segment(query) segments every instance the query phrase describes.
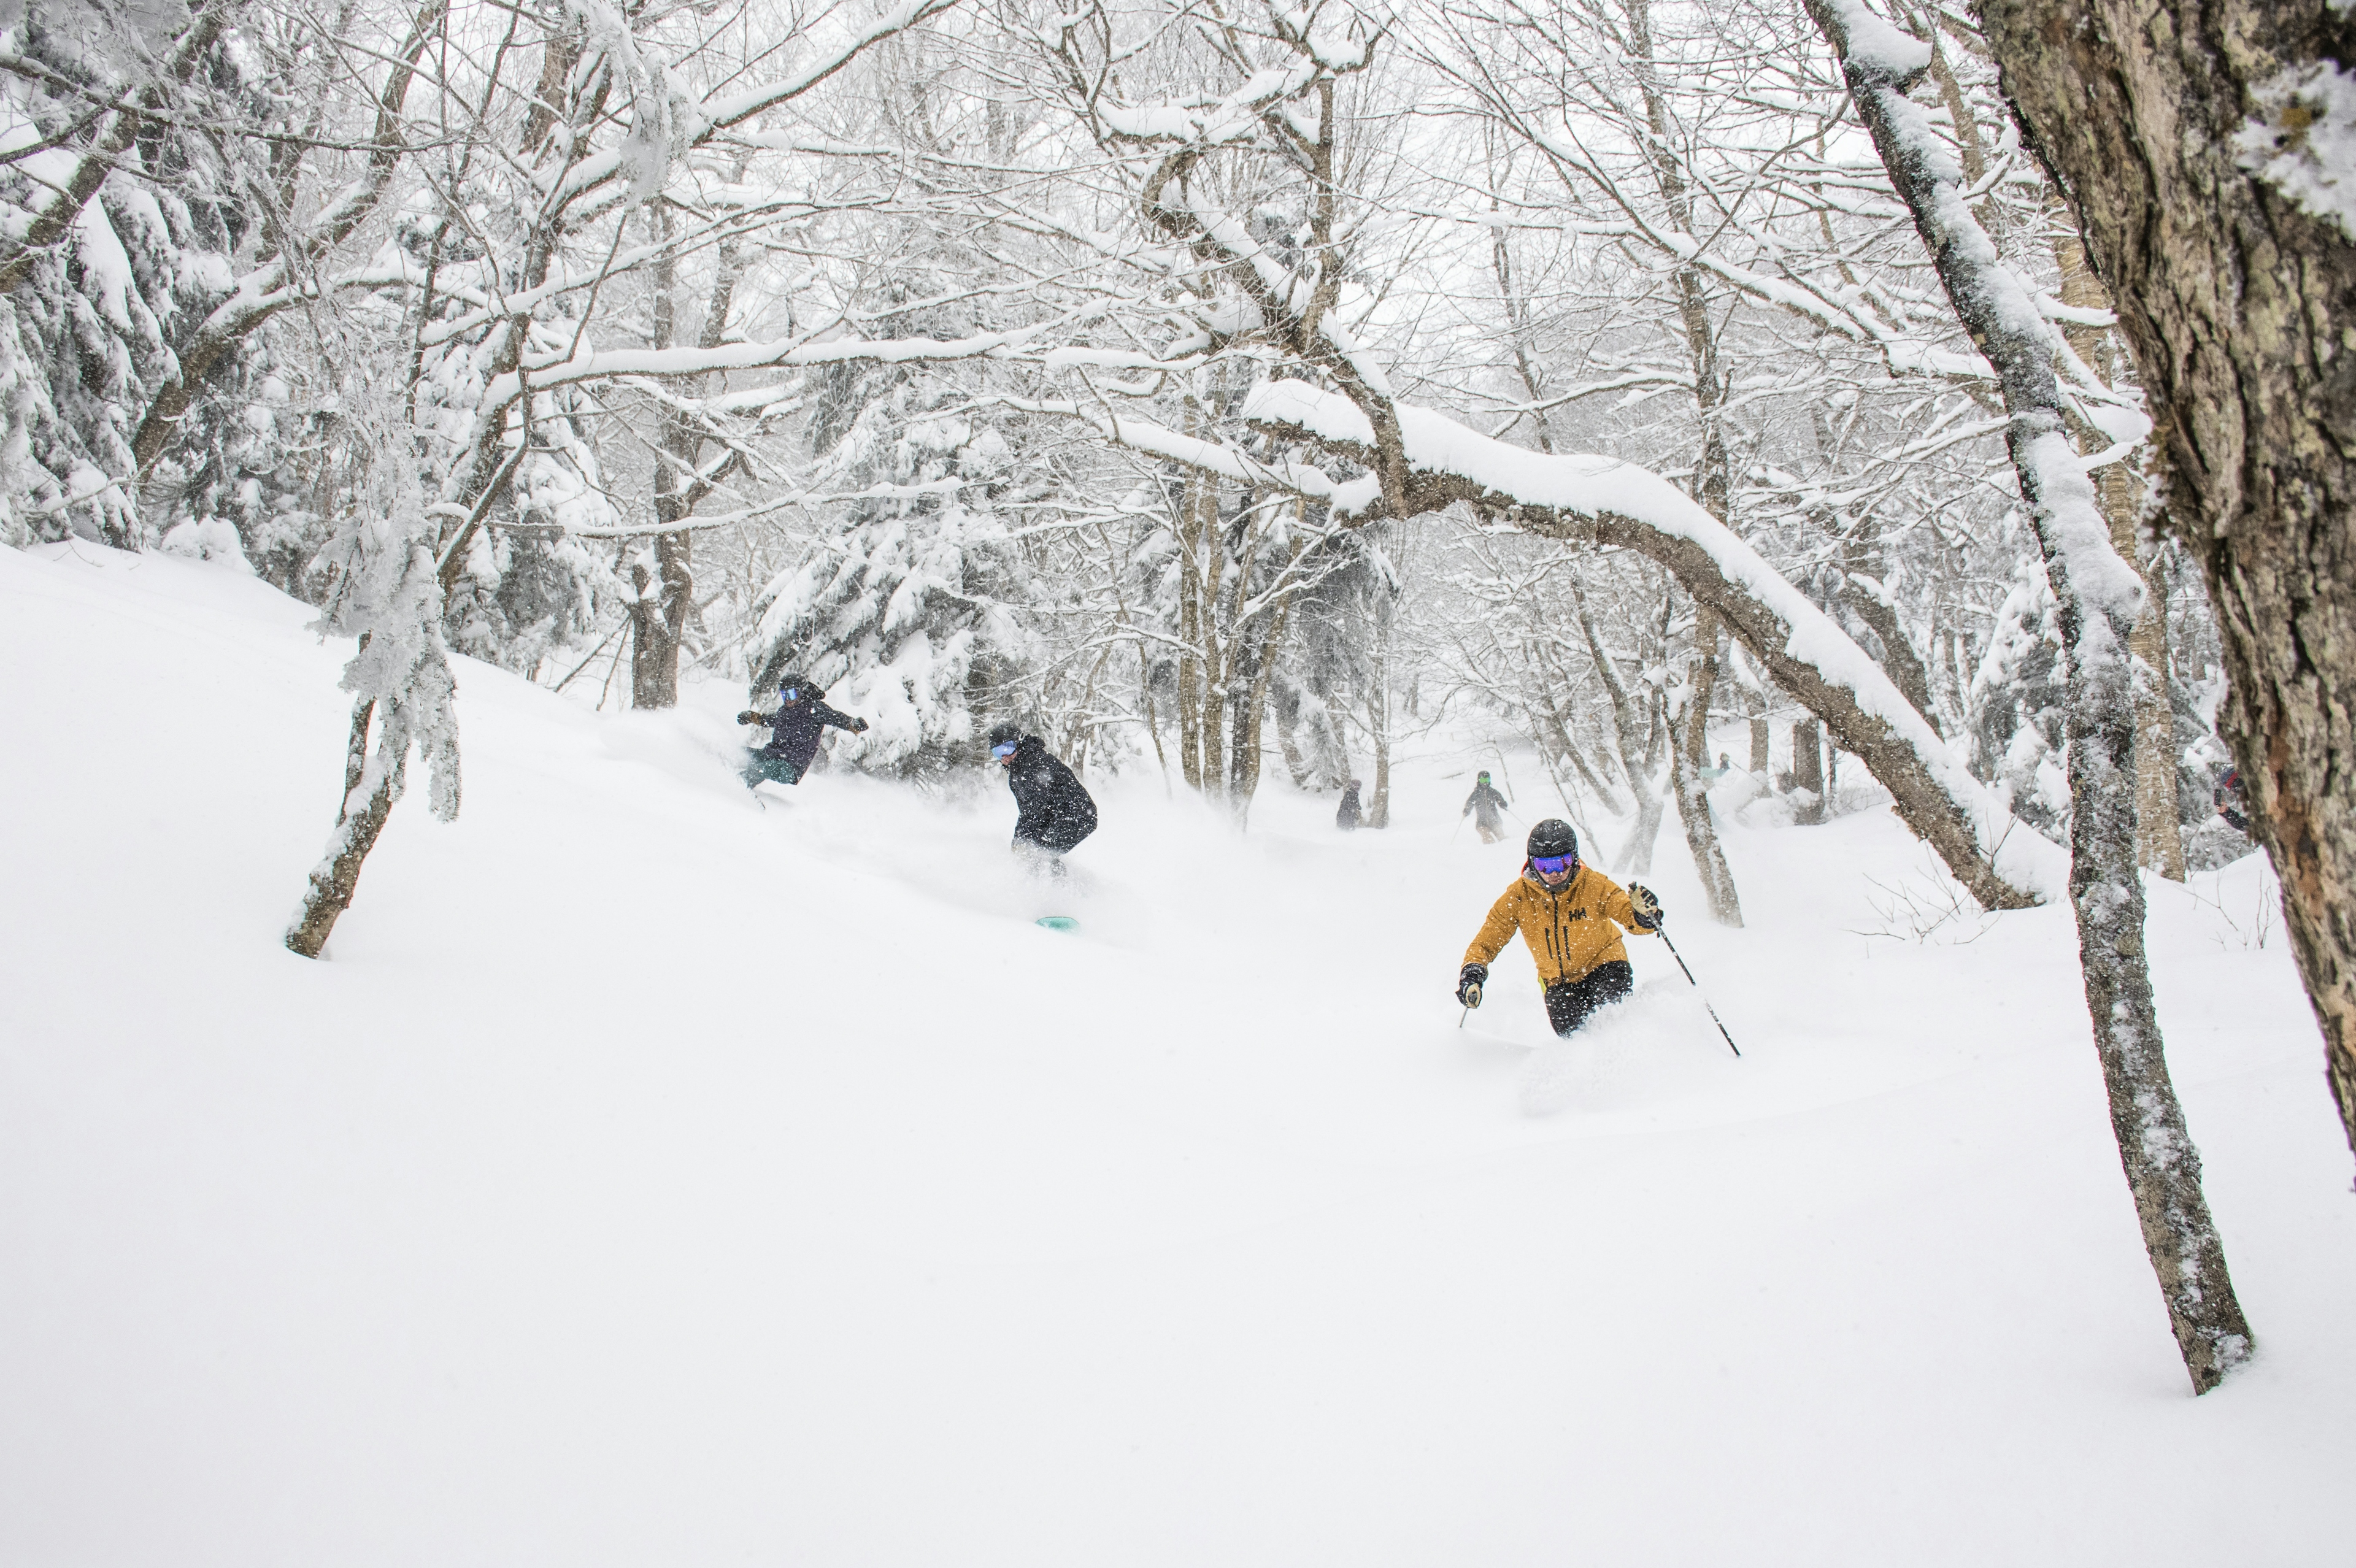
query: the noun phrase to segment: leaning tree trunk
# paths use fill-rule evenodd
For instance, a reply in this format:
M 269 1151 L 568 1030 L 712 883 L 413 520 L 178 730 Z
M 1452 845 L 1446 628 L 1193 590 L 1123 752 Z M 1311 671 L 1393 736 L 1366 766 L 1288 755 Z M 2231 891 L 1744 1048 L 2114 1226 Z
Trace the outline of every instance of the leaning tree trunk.
M 348 749 L 344 795 L 327 855 L 310 875 L 306 894 L 284 939 L 287 947 L 302 956 L 318 958 L 337 922 L 353 902 L 359 874 L 404 785 L 406 750 L 386 762 L 380 757 L 371 775 L 369 739 L 375 701 L 365 698 L 355 703 Z
M 2356 257 L 2344 182 L 2326 191 L 2308 132 L 2324 126 L 2344 136 L 2341 102 L 2356 25 L 2344 9 L 2307 1 L 1980 0 L 1985 28 L 2024 133 L 2072 205 L 2089 252 L 2117 308 L 2167 458 L 2169 527 L 2201 565 L 2218 616 L 2232 693 L 2222 723 L 2240 768 L 2254 832 L 2279 870 L 2287 931 L 2325 1038 L 2328 1080 L 2352 1147 L 2356 1147 L 2356 772 L 2347 754 L 2356 716 L 2356 388 L 2347 345 L 2356 326 Z
M 2136 728 L 2128 637 L 2138 615 L 2150 610 L 2136 571 L 2112 549 L 2108 527 L 2066 432 L 2066 409 L 2053 368 L 2053 340 L 2028 291 L 2004 264 L 1964 201 L 1961 172 L 1906 91 L 1929 66 L 1929 48 L 1873 19 L 1856 0 L 1807 0 L 1809 10 L 1842 60 L 1851 97 L 1921 234 L 1960 320 L 1997 373 L 2009 417 L 2007 443 L 2056 599 L 2068 697 L 2068 769 L 2072 798 L 2071 887 L 2088 1008 L 2119 1153 L 2175 1335 L 2196 1392 L 2206 1392 L 2251 1353 L 2252 1341 L 2201 1186 L 2200 1164 L 2168 1072 L 2144 948 L 2144 902 L 2136 855 L 2134 760 Z

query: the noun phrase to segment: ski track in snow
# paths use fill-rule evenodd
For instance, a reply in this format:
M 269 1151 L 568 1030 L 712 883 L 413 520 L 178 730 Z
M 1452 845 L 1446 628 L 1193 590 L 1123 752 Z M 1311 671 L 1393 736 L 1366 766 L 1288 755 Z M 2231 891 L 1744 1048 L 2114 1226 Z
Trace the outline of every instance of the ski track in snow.
M 2150 893 L 2160 1015 L 2260 1360 L 2213 1396 L 2190 1399 L 2111 1146 L 2066 908 L 1888 937 L 1869 880 L 1930 890 L 1927 856 L 1885 811 L 1726 834 L 1751 929 L 1710 926 L 1673 824 L 1654 852 L 1672 931 L 1745 1054 L 1734 1061 L 1666 953 L 1630 937 L 1639 992 L 1572 1042 L 1552 1039 L 1518 943 L 1462 1027 L 1450 992 L 1462 949 L 1518 857 L 1451 830 L 1478 756 L 1436 748 L 1399 764 L 1390 831 L 1334 832 L 1331 800 L 1266 784 L 1243 837 L 1145 775 L 1092 780 L 1106 819 L 1061 886 L 1017 871 L 1002 788 L 947 799 L 826 771 L 762 811 L 737 783 L 739 688 L 701 685 L 676 714 L 611 714 L 457 660 L 466 799 L 454 825 L 400 805 L 320 965 L 278 946 L 332 812 L 348 709 L 306 611 L 225 566 L 73 547 L 0 553 L 6 920 L 0 940 L 0 1563 L 781 1563 L 806 1564 L 2321 1563 L 2339 1560 L 2355 1381 L 2356 1202 L 2308 1013 L 2256 860 Z M 1498 767 L 1524 817 L 1543 813 L 1538 773 Z

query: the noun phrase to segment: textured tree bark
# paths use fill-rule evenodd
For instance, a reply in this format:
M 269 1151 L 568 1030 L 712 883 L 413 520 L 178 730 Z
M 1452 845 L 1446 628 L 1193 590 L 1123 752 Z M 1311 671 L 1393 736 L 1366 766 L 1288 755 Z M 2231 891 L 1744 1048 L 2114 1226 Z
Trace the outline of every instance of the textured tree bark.
M 1202 754 L 1200 772 L 1203 790 L 1214 799 L 1224 798 L 1227 782 L 1226 715 L 1234 674 L 1235 637 L 1222 635 L 1222 603 L 1225 586 L 1224 535 L 1221 526 L 1221 487 L 1215 479 L 1206 478 L 1199 492 L 1200 517 L 1197 532 L 1205 558 L 1197 585 L 1201 603 L 1198 623 L 1203 649 L 1202 710 L 1198 725 Z
M 1190 789 L 1199 792 L 1204 784 L 1201 759 L 1201 706 L 1204 672 L 1198 652 L 1204 626 L 1197 581 L 1200 573 L 1199 505 L 1196 498 L 1198 488 L 1215 482 L 1206 475 L 1190 471 L 1182 485 L 1176 531 L 1182 562 L 1179 579 L 1179 635 L 1183 647 L 1177 662 L 1176 683 L 1182 775 Z M 1195 421 L 1190 405 L 1187 433 L 1193 434 Z
M 2254 168 L 2297 169 L 2324 101 L 2299 90 L 2346 79 L 2334 62 L 2356 59 L 2356 16 L 2311 0 L 1979 0 L 1984 27 L 2023 132 L 2068 198 L 2136 360 L 2168 467 L 2169 528 L 2201 566 L 2219 620 L 2232 691 L 2221 722 L 2239 764 L 2254 830 L 2280 874 L 2287 931 L 2326 1040 L 2327 1079 L 2352 1147 L 2356 1147 L 2356 244 L 2334 219 L 2311 214 Z
M 2135 766 L 2136 727 L 2128 635 L 2146 604 L 2135 567 L 2111 549 L 2111 528 L 2066 436 L 2068 410 L 2055 376 L 2053 342 L 2023 285 L 2007 269 L 1963 201 L 1961 174 L 1939 149 L 1923 114 L 1906 96 L 1915 77 L 1885 43 L 1854 49 L 1847 27 L 1855 12 L 1835 0 L 1806 0 L 1810 13 L 1841 58 L 1852 100 L 1922 239 L 1960 321 L 1997 373 L 2009 419 L 2008 445 L 2056 600 L 2068 699 L 2067 769 L 2072 791 L 2071 886 L 2092 1035 L 2102 1065 L 2116 1146 L 2175 1337 L 2196 1394 L 2215 1387 L 2254 1348 L 2201 1187 L 2200 1163 L 2168 1072 L 2144 947 L 2144 900 L 2136 857 Z
M 1821 824 L 1826 818 L 1825 803 L 1826 783 L 1822 738 L 1818 723 L 1814 719 L 1794 723 L 1792 730 L 1792 775 L 1794 790 L 1808 792 L 1814 798 L 1797 813 L 1797 820 L 1808 824 Z
M 1690 710 L 1681 743 L 1672 745 L 1672 784 L 1685 833 L 1712 918 L 1726 925 L 1740 927 L 1743 923 L 1735 881 L 1713 825 L 1706 786 L 1697 771 L 1708 763 L 1707 739 L 1708 714 L 1717 676 L 1719 628 L 1715 618 L 1706 610 L 1699 613 L 1695 632 L 1696 645 L 1688 687 Z
M 693 602 L 691 565 L 692 533 L 685 530 L 657 535 L 652 546 L 656 570 L 650 573 L 643 563 L 633 563 L 632 573 L 636 596 L 628 608 L 632 625 L 632 707 L 639 709 L 660 709 L 677 706 L 680 646 Z M 666 494 L 659 482 L 656 500 L 659 517 L 668 511 L 680 515 L 662 518 L 673 522 L 685 515 L 674 494 Z
M 308 891 L 284 943 L 291 951 L 309 958 L 318 957 L 337 920 L 352 902 L 361 865 L 378 837 L 402 787 L 405 755 L 382 771 L 357 810 L 352 801 L 367 781 L 369 726 L 375 704 L 363 700 L 355 706 L 348 750 L 345 789 L 331 854 L 310 875 Z

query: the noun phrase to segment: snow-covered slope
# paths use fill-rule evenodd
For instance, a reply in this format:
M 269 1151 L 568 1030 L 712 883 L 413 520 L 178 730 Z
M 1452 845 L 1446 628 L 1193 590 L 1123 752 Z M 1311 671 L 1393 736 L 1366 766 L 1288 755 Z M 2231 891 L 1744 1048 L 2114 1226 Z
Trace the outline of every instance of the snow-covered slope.
M 1270 786 L 1240 838 L 1146 779 L 1097 782 L 1106 817 L 1068 896 L 1012 875 L 1003 793 L 948 804 L 835 773 L 763 812 L 733 778 L 734 690 L 709 688 L 677 715 L 598 715 L 487 667 L 461 667 L 466 801 L 454 826 L 400 807 L 322 964 L 278 945 L 332 811 L 347 709 L 303 608 L 221 567 L 77 549 L 0 556 L 0 1563 L 974 1564 L 2325 1563 L 2344 1552 L 2339 1499 L 2356 1451 L 2356 1205 L 2308 1016 L 2252 861 L 2152 896 L 2163 1022 L 2261 1359 L 2215 1395 L 2189 1397 L 2111 1146 L 2063 911 L 1892 939 L 1875 884 L 1928 888 L 1925 855 L 1884 812 L 1728 837 L 1751 928 L 1708 926 L 1670 826 L 1655 885 L 1745 1056 L 1730 1058 L 1664 952 L 1634 943 L 1640 998 L 1583 1042 L 1554 1044 L 1517 950 L 1464 1029 L 1449 994 L 1462 946 L 1517 858 L 1451 831 L 1476 758 L 1437 752 L 1403 768 L 1393 831 L 1337 835 L 1330 803 Z

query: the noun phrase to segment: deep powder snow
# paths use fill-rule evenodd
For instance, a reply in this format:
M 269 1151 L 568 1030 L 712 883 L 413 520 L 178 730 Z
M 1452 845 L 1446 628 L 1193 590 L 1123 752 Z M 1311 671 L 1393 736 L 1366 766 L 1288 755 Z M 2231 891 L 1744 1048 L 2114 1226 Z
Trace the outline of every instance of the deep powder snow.
M 1673 931 L 1746 1053 L 1734 1061 L 1665 953 L 1632 938 L 1639 995 L 1578 1041 L 1553 1041 L 1518 947 L 1465 1028 L 1449 994 L 1462 949 L 1516 857 L 1452 831 L 1472 767 L 1496 770 L 1525 818 L 1546 810 L 1537 773 L 1433 736 L 1400 769 L 1390 831 L 1336 834 L 1330 801 L 1267 784 L 1241 837 L 1143 775 L 1091 779 L 1106 819 L 1066 891 L 1014 874 L 1003 791 L 948 802 L 832 771 L 762 812 L 733 777 L 740 688 L 697 688 L 676 714 L 608 714 L 460 660 L 466 800 L 455 825 L 399 807 L 321 964 L 277 944 L 332 813 L 347 714 L 334 681 L 348 651 L 305 635 L 308 612 L 224 566 L 70 547 L 0 555 L 0 807 L 10 889 L 0 941 L 0 1563 L 118 1564 L 767 1563 L 802 1564 L 2326 1563 L 2340 1559 L 2355 1384 L 2356 1206 L 2308 1013 L 2256 859 L 2149 896 L 2162 1024 L 2260 1357 L 2214 1395 L 2190 1399 L 2115 1163 L 2063 907 L 1910 931 L 1938 878 L 1885 810 L 1800 829 L 1740 816 L 1725 835 L 1751 927 L 1712 927 L 1673 843 L 1657 854 Z

